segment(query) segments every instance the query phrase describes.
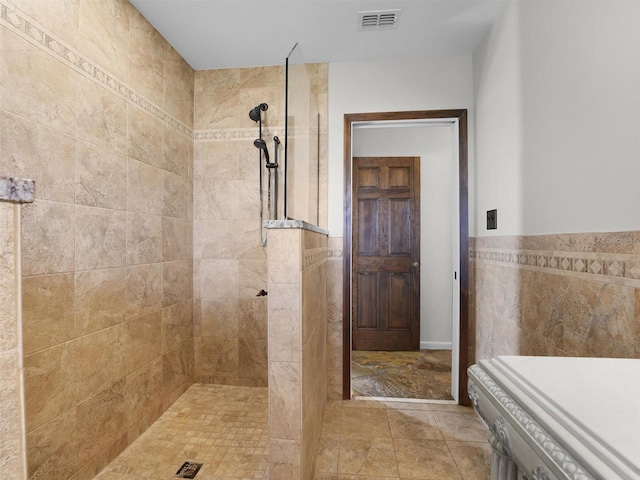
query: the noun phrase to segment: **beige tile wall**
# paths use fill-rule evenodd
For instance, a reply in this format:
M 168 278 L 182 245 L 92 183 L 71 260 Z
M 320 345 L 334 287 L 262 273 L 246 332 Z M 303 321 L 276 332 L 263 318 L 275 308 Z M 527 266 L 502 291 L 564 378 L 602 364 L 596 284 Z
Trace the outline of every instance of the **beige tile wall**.
M 640 232 L 608 232 L 533 236 L 525 237 L 491 237 L 475 239 L 471 252 L 476 287 L 473 293 L 476 330 L 477 359 L 506 354 L 640 358 Z
M 327 303 L 326 299 L 327 283 L 327 235 L 299 229 L 274 229 L 269 231 L 271 238 L 268 252 L 269 284 L 269 392 L 270 479 L 313 478 L 327 394 L 326 356 L 327 342 Z
M 0 172 L 37 180 L 36 203 L 22 208 L 23 330 L 27 449 L 30 478 L 87 480 L 147 428 L 193 380 L 194 364 L 192 310 L 192 222 L 191 215 L 192 161 L 193 71 L 127 0 L 50 2 L 20 1 L 20 9 L 4 0 L 0 0 Z
M 260 246 L 259 227 L 259 204 L 258 151 L 253 145 L 253 140 L 258 137 L 258 127 L 248 116 L 249 110 L 259 103 L 268 102 L 269 108 L 263 115 L 263 129 L 281 136 L 278 120 L 283 117 L 283 91 L 284 79 L 282 66 L 254 68 L 199 71 L 195 73 L 195 125 L 196 131 L 194 181 L 194 301 L 196 328 L 195 371 L 198 382 L 250 386 L 267 386 L 267 297 L 255 297 L 261 289 L 267 289 L 266 270 L 266 250 Z
M 302 419 L 302 375 L 301 371 L 302 351 L 302 287 L 301 282 L 302 260 L 302 231 L 297 229 L 278 229 L 269 231 L 270 236 L 269 255 L 269 330 L 269 472 L 270 478 L 301 478 Z
M 327 283 L 327 374 L 328 400 L 341 400 L 343 396 L 343 272 L 344 268 L 343 247 L 343 237 L 328 237 Z
M 319 142 L 317 150 L 319 155 L 318 182 L 318 226 L 324 229 L 328 229 L 328 124 L 327 120 L 328 116 L 328 63 L 319 63 L 317 64 L 307 64 L 307 71 L 310 77 L 312 97 L 317 98 L 319 121 L 318 130 Z M 313 199 L 309 202 L 314 203 Z
M 301 356 L 302 390 L 302 457 L 301 466 L 302 478 L 313 478 L 322 426 L 324 409 L 327 398 L 327 263 L 327 236 L 306 230 L 302 230 L 303 261 L 301 290 L 302 316 Z
M 17 307 L 19 299 L 18 295 L 19 281 L 16 260 L 18 252 L 18 219 L 21 207 L 0 201 L 0 373 L 2 380 L 0 384 L 0 469 L 11 473 L 18 480 L 26 479 L 23 467 L 24 450 L 22 420 L 22 407 L 20 385 L 20 326 Z
M 267 290 L 267 265 L 265 249 L 260 246 L 259 157 L 252 141 L 258 137 L 258 125 L 248 117 L 249 110 L 264 101 L 270 106 L 263 114 L 263 136 L 267 142 L 270 153 L 274 157 L 273 136 L 278 135 L 284 142 L 284 66 L 199 71 L 195 73 L 195 108 L 194 227 L 194 301 L 196 381 L 251 386 L 267 386 L 267 297 L 255 297 L 261 289 Z M 321 105 L 321 145 L 324 156 L 321 162 L 324 181 L 322 212 L 326 215 L 326 115 L 327 64 L 311 65 L 313 91 Z M 279 159 L 282 163 L 284 153 L 281 146 Z

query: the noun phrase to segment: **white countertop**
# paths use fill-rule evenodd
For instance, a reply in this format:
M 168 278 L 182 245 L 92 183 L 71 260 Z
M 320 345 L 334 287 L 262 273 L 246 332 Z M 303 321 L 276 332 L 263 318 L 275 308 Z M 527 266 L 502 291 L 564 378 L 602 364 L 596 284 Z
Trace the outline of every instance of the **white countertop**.
M 640 360 L 623 359 L 546 357 L 503 356 L 478 363 L 510 396 L 548 430 L 567 446 L 580 461 L 598 471 L 614 470 L 624 478 L 640 478 Z

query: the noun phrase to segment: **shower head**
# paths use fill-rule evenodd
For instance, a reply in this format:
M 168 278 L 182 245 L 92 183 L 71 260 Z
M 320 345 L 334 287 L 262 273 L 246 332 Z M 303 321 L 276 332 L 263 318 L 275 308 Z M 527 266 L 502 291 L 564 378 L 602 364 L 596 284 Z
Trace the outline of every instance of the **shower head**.
M 259 138 L 254 141 L 254 146 L 264 152 L 266 163 L 270 163 L 269 153 L 267 147 L 266 142 L 261 138 Z
M 254 121 L 254 122 L 258 122 L 260 119 L 261 115 L 259 107 L 254 107 L 254 108 L 250 110 L 249 115 L 250 119 Z
M 265 111 L 268 109 L 268 105 L 266 103 L 262 103 L 250 110 L 249 115 L 250 119 L 256 122 L 258 122 L 261 118 L 261 111 Z

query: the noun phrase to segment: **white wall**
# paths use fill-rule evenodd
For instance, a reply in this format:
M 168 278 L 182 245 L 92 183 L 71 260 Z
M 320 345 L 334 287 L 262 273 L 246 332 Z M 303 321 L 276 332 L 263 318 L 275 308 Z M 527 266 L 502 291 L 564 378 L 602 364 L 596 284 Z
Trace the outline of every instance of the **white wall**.
M 344 113 L 355 113 L 448 109 L 469 109 L 469 131 L 473 132 L 472 110 L 473 100 L 472 65 L 470 57 L 447 57 L 415 62 L 393 61 L 329 63 L 329 90 L 328 94 L 329 112 L 329 213 L 328 224 L 330 236 L 339 237 L 343 236 L 343 196 L 344 183 L 343 135 Z M 473 136 L 470 132 L 469 178 L 473 178 Z M 470 183 L 470 200 L 474 197 Z M 472 218 L 469 224 L 473 232 Z
M 580 2 L 548 1 L 544 2 L 510 2 L 502 17 L 473 56 L 476 98 L 477 151 L 476 160 L 478 169 L 476 198 L 479 235 L 543 234 L 547 233 L 639 230 L 640 223 L 640 56 L 640 2 L 624 1 L 602 1 Z M 498 208 L 498 231 L 485 231 L 485 210 Z
M 482 235 L 509 234 L 522 232 L 522 118 L 519 43 L 519 34 L 515 9 L 509 8 L 495 24 L 490 33 L 473 55 L 474 90 L 476 99 L 475 144 L 475 205 L 476 231 L 471 231 L 470 236 Z M 498 230 L 486 231 L 486 210 L 498 209 Z
M 420 264 L 420 342 L 451 343 L 452 309 L 452 218 L 452 126 L 421 126 L 421 127 L 354 128 L 352 140 L 354 156 L 420 156 Z

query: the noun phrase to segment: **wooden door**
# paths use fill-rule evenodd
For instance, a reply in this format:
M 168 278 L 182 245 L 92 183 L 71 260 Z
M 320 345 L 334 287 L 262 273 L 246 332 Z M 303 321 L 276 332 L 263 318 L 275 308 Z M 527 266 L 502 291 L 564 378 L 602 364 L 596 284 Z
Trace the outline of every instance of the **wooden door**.
M 419 278 L 420 214 L 419 210 L 420 186 L 419 157 L 355 157 L 353 161 L 353 225 L 352 246 L 353 258 L 352 293 L 352 349 L 357 350 L 419 350 L 420 292 Z

